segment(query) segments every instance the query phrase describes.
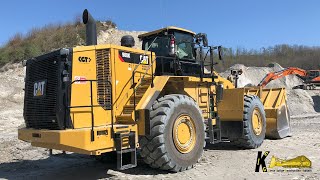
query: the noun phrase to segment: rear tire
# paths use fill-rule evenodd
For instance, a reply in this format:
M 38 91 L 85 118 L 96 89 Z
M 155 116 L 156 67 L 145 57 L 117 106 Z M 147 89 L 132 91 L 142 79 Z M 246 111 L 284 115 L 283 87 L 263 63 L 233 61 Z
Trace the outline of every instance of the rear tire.
M 259 98 L 259 97 L 252 95 L 245 95 L 244 100 L 244 104 L 243 125 L 243 136 L 233 141 L 234 144 L 240 147 L 248 149 L 252 149 L 260 147 L 263 142 L 265 138 L 266 128 L 266 118 L 265 114 L 264 107 Z
M 140 141 L 141 150 L 140 154 L 144 161 L 152 167 L 176 172 L 183 171 L 192 168 L 199 160 L 203 152 L 205 138 L 204 123 L 201 111 L 195 101 L 189 97 L 184 95 L 167 95 L 155 101 L 151 109 L 150 114 L 151 135 L 149 136 L 142 137 Z

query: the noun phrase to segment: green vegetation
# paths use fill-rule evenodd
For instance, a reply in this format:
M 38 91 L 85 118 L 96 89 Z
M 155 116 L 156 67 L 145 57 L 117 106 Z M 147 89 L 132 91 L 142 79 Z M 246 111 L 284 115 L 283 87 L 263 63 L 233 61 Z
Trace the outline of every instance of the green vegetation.
M 276 45 L 272 47 L 267 48 L 263 48 L 259 51 L 255 50 L 249 50 L 242 48 L 233 49 L 231 48 L 224 48 L 224 62 L 218 64 L 215 68 L 219 71 L 223 71 L 227 68 L 235 64 L 243 64 L 247 66 L 266 66 L 271 63 L 275 62 L 279 64 L 284 67 L 298 67 L 304 69 L 320 69 L 320 47 L 313 47 L 293 45 L 288 45 L 284 44 L 282 45 Z
M 55 49 L 66 47 L 75 47 L 73 46 L 84 44 L 85 34 L 85 26 L 80 21 L 80 17 L 72 23 L 47 25 L 45 27 L 32 29 L 27 35 L 17 34 L 9 40 L 7 44 L 0 48 L 0 67 L 9 62 L 19 62 L 25 59 L 27 59 L 49 52 Z M 97 31 L 110 29 L 110 27 L 114 27 L 117 25 L 111 21 L 107 21 L 103 23 L 97 20 Z

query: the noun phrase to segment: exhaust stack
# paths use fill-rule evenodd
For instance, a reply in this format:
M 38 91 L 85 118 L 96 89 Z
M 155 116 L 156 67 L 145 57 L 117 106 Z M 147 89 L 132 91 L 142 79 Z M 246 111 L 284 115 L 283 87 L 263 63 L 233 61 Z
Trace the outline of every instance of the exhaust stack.
M 86 44 L 87 46 L 92 45 L 97 45 L 97 36 L 96 27 L 96 23 L 94 19 L 88 11 L 86 8 L 83 13 L 83 18 L 82 16 L 83 22 L 86 26 Z

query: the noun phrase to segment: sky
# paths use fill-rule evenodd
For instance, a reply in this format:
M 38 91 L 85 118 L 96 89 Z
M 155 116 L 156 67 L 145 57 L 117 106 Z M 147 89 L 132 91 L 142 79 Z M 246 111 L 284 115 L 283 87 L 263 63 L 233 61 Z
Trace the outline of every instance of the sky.
M 4 45 L 14 34 L 19 33 L 25 34 L 33 28 L 38 28 L 48 24 L 62 23 L 73 21 L 77 15 L 81 15 L 84 9 L 88 9 L 95 19 L 100 20 L 113 20 L 117 25 L 118 29 L 126 30 L 149 31 L 171 25 L 189 29 L 195 32 L 202 32 L 207 33 L 210 45 L 221 45 L 225 47 L 256 49 L 281 44 L 316 46 L 320 46 L 320 1 L 316 0 L 203 0 L 91 0 L 29 0 L 27 1 L 15 0 L 2 1 L 0 14 L 1 20 L 0 41 L 0 45 Z

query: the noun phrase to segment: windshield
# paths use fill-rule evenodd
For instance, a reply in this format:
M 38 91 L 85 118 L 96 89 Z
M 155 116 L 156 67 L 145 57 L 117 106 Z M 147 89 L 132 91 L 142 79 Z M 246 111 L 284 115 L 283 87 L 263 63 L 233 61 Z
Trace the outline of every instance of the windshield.
M 177 55 L 179 59 L 194 59 L 193 44 L 193 35 L 177 32 L 174 33 L 175 36 L 177 48 Z
M 311 78 L 319 76 L 319 71 L 311 71 L 310 70 L 309 75 Z
M 146 50 L 154 52 L 158 56 L 167 56 L 169 51 L 169 38 L 166 36 L 162 36 L 164 37 L 158 36 L 156 39 L 156 36 L 154 36 L 147 39 L 143 39 L 143 47 L 142 45 L 143 50 Z
M 193 37 L 191 34 L 190 34 L 179 32 L 174 32 L 175 41 L 177 57 L 180 59 L 190 59 L 195 60 L 193 48 L 194 50 Z M 154 52 L 158 56 L 168 56 L 169 54 L 169 45 L 171 36 L 149 36 L 151 37 L 144 38 L 143 41 L 142 49 Z

